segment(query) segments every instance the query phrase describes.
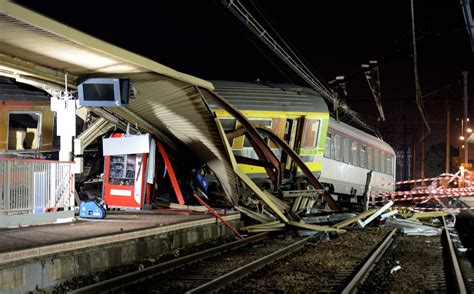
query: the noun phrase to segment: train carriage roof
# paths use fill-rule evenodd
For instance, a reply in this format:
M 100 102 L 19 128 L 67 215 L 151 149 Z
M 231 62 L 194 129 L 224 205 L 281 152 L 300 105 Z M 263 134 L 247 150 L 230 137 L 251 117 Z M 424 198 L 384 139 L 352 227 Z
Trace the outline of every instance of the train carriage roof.
M 395 152 L 391 146 L 386 142 L 363 131 L 342 122 L 338 122 L 333 118 L 331 116 L 329 124 L 329 130 L 335 131 L 339 134 L 351 139 L 354 139 L 360 143 L 364 144 L 368 146 L 385 152 L 389 154 L 395 155 Z
M 237 108 L 241 110 L 279 111 L 282 112 L 319 112 L 328 113 L 328 108 L 323 98 L 314 94 L 306 93 L 303 89 L 293 85 L 267 84 L 216 80 L 212 82 L 215 88 L 215 91 Z M 218 109 L 221 107 L 209 100 L 210 106 L 214 109 Z
M 289 112 L 328 112 L 328 108 L 324 100 L 312 89 L 289 84 L 268 84 L 228 81 L 217 80 L 212 82 L 216 92 L 227 100 L 238 109 L 243 110 L 259 110 Z M 354 127 L 342 122 L 338 122 L 330 117 L 330 129 L 335 130 L 339 133 L 351 138 L 356 139 L 360 142 L 383 151 L 390 154 L 395 154 L 391 146 L 382 140 Z M 212 109 L 221 109 L 218 105 L 212 101 L 208 101 Z

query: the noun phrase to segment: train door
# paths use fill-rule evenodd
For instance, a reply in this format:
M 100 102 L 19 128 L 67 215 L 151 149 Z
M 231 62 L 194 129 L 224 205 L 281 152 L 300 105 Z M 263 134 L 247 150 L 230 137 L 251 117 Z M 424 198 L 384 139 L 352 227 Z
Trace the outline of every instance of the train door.
M 285 128 L 283 136 L 283 139 L 289 146 L 291 142 L 291 132 L 293 124 L 293 120 L 289 119 L 288 118 L 285 122 Z M 290 159 L 285 152 L 282 151 L 280 161 L 282 165 L 281 167 L 282 169 L 283 174 L 287 171 L 287 167 L 291 164 Z
M 299 149 L 300 147 L 302 134 L 304 123 L 304 118 L 288 118 L 286 122 L 284 137 L 285 142 L 297 153 L 299 153 Z M 282 158 L 281 162 L 285 163 L 284 169 L 285 173 L 292 172 L 295 166 L 291 159 L 286 154 L 282 154 Z
M 295 138 L 296 128 L 297 124 L 295 119 L 290 119 L 289 117 L 286 121 L 284 134 L 283 139 L 292 149 L 294 144 Z M 292 160 L 287 155 L 285 152 L 282 152 L 281 162 L 284 164 L 283 170 L 286 172 L 290 169 Z

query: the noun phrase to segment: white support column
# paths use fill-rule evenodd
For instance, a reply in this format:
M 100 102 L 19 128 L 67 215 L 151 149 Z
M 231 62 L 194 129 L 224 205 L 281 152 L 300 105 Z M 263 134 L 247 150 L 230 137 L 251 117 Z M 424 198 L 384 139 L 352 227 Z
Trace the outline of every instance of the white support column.
M 76 105 L 75 100 L 69 99 L 63 99 L 55 97 L 51 97 L 51 110 L 57 112 L 57 122 L 56 133 L 60 138 L 60 144 L 59 161 L 72 161 L 73 157 L 72 155 L 73 147 L 73 139 L 76 135 Z

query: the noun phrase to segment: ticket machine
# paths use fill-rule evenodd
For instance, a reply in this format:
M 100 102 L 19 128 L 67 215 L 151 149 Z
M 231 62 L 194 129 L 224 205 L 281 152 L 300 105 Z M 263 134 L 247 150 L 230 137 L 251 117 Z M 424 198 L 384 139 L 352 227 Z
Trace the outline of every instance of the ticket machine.
M 128 209 L 143 209 L 150 204 L 150 189 L 146 187 L 153 183 L 153 177 L 149 174 L 154 172 L 154 168 L 148 169 L 148 160 L 150 152 L 154 154 L 155 146 L 154 140 L 150 138 L 149 134 L 128 136 L 121 134 L 115 134 L 110 138 L 104 139 L 103 142 L 105 161 L 104 167 L 103 192 L 103 198 L 108 207 Z

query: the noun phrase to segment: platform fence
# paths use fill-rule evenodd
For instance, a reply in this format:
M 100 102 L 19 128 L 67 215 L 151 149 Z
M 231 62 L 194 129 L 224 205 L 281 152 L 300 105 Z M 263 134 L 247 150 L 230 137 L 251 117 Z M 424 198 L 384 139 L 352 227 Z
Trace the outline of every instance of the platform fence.
M 69 210 L 74 208 L 74 175 L 72 167 L 73 162 L 68 162 L 44 160 L 4 158 L 0 158 L 0 214 L 35 213 L 41 213 L 62 210 Z

